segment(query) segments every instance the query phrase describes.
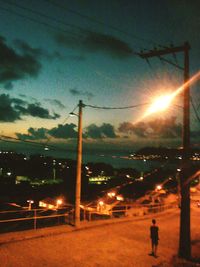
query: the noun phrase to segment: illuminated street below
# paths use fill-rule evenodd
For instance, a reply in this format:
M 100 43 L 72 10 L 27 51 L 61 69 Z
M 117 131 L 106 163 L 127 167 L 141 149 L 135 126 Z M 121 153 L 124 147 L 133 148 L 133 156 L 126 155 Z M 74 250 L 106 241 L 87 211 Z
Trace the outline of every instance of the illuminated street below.
M 106 220 L 106 226 L 104 221 L 85 223 L 81 224 L 84 229 L 74 232 L 70 226 L 65 226 L 42 229 L 35 231 L 29 231 L 14 233 L 4 234 L 0 236 L 1 248 L 1 260 L 0 258 L 1 267 L 16 266 L 28 266 L 32 267 L 41 266 L 53 266 L 57 267 L 66 266 L 114 266 L 118 267 L 122 266 L 127 267 L 136 266 L 148 267 L 156 264 L 157 265 L 165 263 L 167 267 L 172 266 L 170 261 L 177 251 L 178 247 L 179 217 L 179 212 L 178 208 L 155 215 L 151 215 L 145 217 L 135 217 L 130 220 L 124 219 Z M 192 246 L 193 257 L 198 257 L 200 248 L 199 218 L 200 209 L 193 205 L 191 211 L 192 232 L 193 248 Z M 152 216 L 157 219 L 160 230 L 160 239 L 158 249 L 158 259 L 148 255 L 150 251 L 149 228 L 151 222 Z M 23 239 L 28 237 L 32 239 L 16 242 L 11 242 L 4 245 L 2 242 L 13 238 L 20 239 L 20 237 Z M 38 236 L 44 236 L 39 239 Z M 37 235 L 37 238 L 32 238 Z

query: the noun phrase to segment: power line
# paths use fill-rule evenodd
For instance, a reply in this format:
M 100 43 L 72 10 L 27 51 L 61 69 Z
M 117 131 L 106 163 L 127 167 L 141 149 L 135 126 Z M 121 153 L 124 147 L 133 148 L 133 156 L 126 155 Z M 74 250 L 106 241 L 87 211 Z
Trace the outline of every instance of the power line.
M 157 45 L 154 41 L 146 39 L 147 38 L 142 38 L 135 35 L 129 33 L 120 29 L 117 27 L 110 24 L 105 23 L 99 20 L 81 13 L 70 8 L 66 7 L 66 6 L 59 3 L 55 3 L 54 1 L 48 0 L 42 0 L 49 3 L 63 10 L 63 9 L 70 13 L 72 13 L 78 16 L 93 22 L 111 29 L 123 34 L 129 37 L 139 40 L 143 42 L 148 42 L 154 44 L 152 45 Z
M 190 101 L 192 105 L 195 115 L 198 121 L 200 122 L 200 118 L 198 114 L 197 110 L 194 104 L 192 97 L 190 95 Z
M 5 7 L 0 7 L 0 9 L 20 17 L 36 23 L 47 27 L 53 29 L 53 30 L 62 32 L 65 34 L 69 34 L 73 36 L 74 36 L 74 38 L 80 37 L 81 35 L 83 36 L 85 35 L 81 32 L 90 32 L 90 30 L 84 28 L 70 23 L 68 23 L 53 17 L 34 10 L 18 4 L 16 3 L 6 2 L 6 5 L 7 4 L 21 9 L 29 12 L 36 15 L 54 22 L 59 23 L 64 26 L 66 26 L 74 28 L 80 31 L 75 33 L 75 32 L 63 29 L 60 28 L 54 25 L 50 24 L 46 22 L 40 21 L 39 20 L 25 15 L 18 12 Z M 129 37 L 133 37 L 134 38 L 134 36 L 131 35 L 125 32 L 121 32 L 122 33 L 126 35 L 129 35 Z M 113 26 L 112 28 L 120 32 L 121 31 L 119 29 Z M 133 52 L 133 54 L 139 56 L 139 52 Z M 5 4 L 4 0 L 0 0 L 1 2 Z M 135 38 L 137 39 L 141 39 L 143 38 L 136 37 Z M 144 39 L 143 41 L 149 41 Z M 102 23 L 103 25 L 105 24 L 103 23 Z M 108 27 L 110 27 L 109 24 Z M 45 1 L 47 0 L 43 0 Z
M 33 22 L 47 27 L 52 29 L 56 31 L 60 31 L 66 34 L 67 32 L 67 34 L 71 34 L 72 36 L 77 37 L 78 35 L 71 31 L 65 30 L 50 24 L 38 20 L 22 14 L 12 10 L 11 9 L 0 6 L 0 9 L 15 15 Z M 3 0 L 0 0 L 1 1 Z
M 11 142 L 19 141 L 25 143 L 27 143 L 33 145 L 37 145 L 48 149 L 49 148 L 62 151 L 66 151 L 65 149 L 59 148 L 55 146 L 51 145 L 48 144 L 52 137 L 47 136 L 47 141 L 44 143 L 39 143 L 34 141 L 26 140 L 25 140 L 18 138 L 2 135 L 0 135 L 0 140 L 2 141 Z M 62 125 L 69 119 L 70 115 L 70 113 L 64 121 L 63 121 Z M 77 108 L 78 106 L 76 105 L 73 110 L 73 113 Z M 1 138 L 9 139 L 9 141 L 8 140 L 5 140 Z M 10 141 L 11 140 L 16 140 L 14 141 Z
M 7 4 L 11 5 L 29 12 L 37 15 L 43 18 L 45 18 L 49 20 L 54 21 L 54 22 L 62 24 L 62 25 L 71 27 L 75 28 L 79 30 L 85 30 L 85 29 L 79 26 L 77 26 L 73 24 L 68 23 L 61 20 L 45 14 L 26 7 L 17 3 L 13 3 L 13 2 L 6 1 L 6 5 Z M 5 3 L 3 0 L 0 0 L 0 1 Z
M 25 143 L 27 143 L 31 145 L 36 145 L 41 147 L 45 147 L 45 144 L 44 143 L 34 142 L 36 141 L 24 140 L 22 139 L 9 136 L 1 135 L 0 138 L 1 141 L 4 141 L 8 142 L 8 141 L 9 140 L 10 143 L 11 142 L 15 142 L 15 143 L 19 141 Z M 52 145 L 49 145 L 47 146 L 53 149 L 58 149 L 57 147 Z M 5 140 L 2 138 L 9 139 L 7 140 Z M 12 140 L 14 141 L 10 141 L 10 140 Z
M 72 112 L 69 113 L 67 117 L 67 119 L 66 117 L 61 125 L 64 125 L 71 115 L 71 113 L 72 113 L 77 109 L 78 105 L 76 105 L 72 111 Z M 53 137 L 49 137 L 48 135 L 47 140 L 45 143 L 45 146 L 48 146 L 48 144 L 52 138 Z
M 71 114 L 75 112 L 74 111 L 78 108 L 78 105 L 76 105 L 73 110 L 69 113 L 66 119 L 65 118 L 62 124 L 66 123 L 66 122 L 69 118 L 70 116 L 71 118 Z
M 149 42 L 155 45 L 157 45 L 153 41 L 142 38 L 135 36 L 116 27 L 105 23 L 88 16 L 82 14 L 66 7 L 62 5 L 53 3 L 52 1 L 44 0 L 45 1 L 50 3 L 53 5 L 66 10 L 66 11 L 70 12 L 99 24 L 106 26 L 112 29 L 130 37 L 136 39 L 141 40 L 144 42 Z M 43 18 L 62 24 L 63 26 L 67 26 L 78 29 L 81 35 L 81 31 L 89 31 L 82 27 L 69 23 L 68 23 L 56 18 L 34 10 L 24 6 L 17 3 L 6 1 L 6 4 L 13 6 L 32 13 L 37 15 Z M 48 23 L 39 21 L 35 19 L 22 14 L 4 7 L 0 7 L 3 10 L 16 15 L 45 26 L 50 27 L 56 30 L 59 30 L 65 33 L 69 33 L 75 35 L 77 35 L 75 33 L 64 30 L 61 29 L 49 24 Z M 5 4 L 4 0 L 0 0 L 1 2 Z
M 36 15 L 54 22 L 59 23 L 64 26 L 66 26 L 74 28 L 80 31 L 75 33 L 75 32 L 63 29 L 60 28 L 54 25 L 50 24 L 46 22 L 40 21 L 34 18 L 25 15 L 18 12 L 5 7 L 0 7 L 0 9 L 20 17 L 36 23 L 45 26 L 54 30 L 63 32 L 65 34 L 69 34 L 73 36 L 75 38 L 79 37 L 82 35 L 83 36 L 82 30 L 84 32 L 90 32 L 90 30 L 84 28 L 70 23 L 64 22 L 64 21 L 51 16 L 45 14 L 26 7 L 22 5 L 16 3 L 10 2 L 7 1 L 6 4 L 16 7 L 29 12 Z M 142 40 L 145 42 L 150 42 L 156 45 L 154 42 L 138 37 L 132 35 L 119 29 L 118 28 L 104 23 L 94 19 L 95 22 L 101 24 L 110 28 L 114 30 L 122 33 L 126 35 L 135 39 Z M 140 56 L 140 52 L 133 52 L 134 55 Z M 84 17 L 89 19 L 89 17 L 88 16 L 82 15 Z M 4 0 L 0 0 L 1 2 L 5 4 Z M 56 5 L 55 3 L 51 2 L 50 1 L 51 4 Z M 79 12 L 74 11 L 75 13 L 80 14 Z M 72 12 L 71 8 L 68 12 Z M 48 2 L 50 2 L 47 0 L 43 0 Z M 158 46 L 162 47 L 161 45 Z
M 105 109 L 109 110 L 122 109 L 129 109 L 134 108 L 145 105 L 147 105 L 150 103 L 142 103 L 144 104 L 139 104 L 130 106 L 118 107 L 108 107 L 98 106 L 87 104 L 83 104 L 84 107 L 88 107 L 98 109 Z

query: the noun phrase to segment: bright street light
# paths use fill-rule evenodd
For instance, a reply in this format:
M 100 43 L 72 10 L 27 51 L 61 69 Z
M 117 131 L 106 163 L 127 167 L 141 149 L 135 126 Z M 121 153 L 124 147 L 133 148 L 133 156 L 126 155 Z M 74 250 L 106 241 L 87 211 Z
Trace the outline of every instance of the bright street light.
M 99 201 L 98 203 L 101 207 L 102 205 L 103 207 L 104 203 L 103 201 Z
M 195 74 L 182 85 L 176 89 L 173 93 L 157 97 L 152 103 L 150 106 L 141 118 L 137 120 L 137 123 L 142 120 L 151 115 L 154 113 L 165 111 L 176 97 L 178 95 L 184 91 L 187 93 L 189 85 L 191 85 L 199 79 L 200 79 L 200 71 L 199 71 Z
M 158 191 L 162 189 L 162 186 L 161 185 L 157 185 L 156 188 L 157 192 Z
M 156 112 L 163 111 L 167 109 L 171 103 L 171 102 L 174 98 L 174 95 L 162 95 L 164 96 L 160 96 L 157 98 L 155 100 L 151 105 L 146 112 L 144 116 L 145 116 L 145 117 L 150 115 Z
M 62 199 L 57 199 L 56 203 L 57 205 L 57 207 L 63 203 Z
M 79 115 L 73 112 L 71 112 L 69 113 L 70 117 L 78 116 L 76 117 L 80 116 Z
M 118 201 L 124 201 L 124 197 L 121 195 L 117 195 L 116 198 Z
M 27 200 L 27 203 L 29 203 L 28 210 L 31 210 L 32 206 L 32 204 L 35 202 L 32 200 Z
M 108 197 L 113 198 L 111 197 L 115 197 L 116 193 L 114 192 L 109 192 L 107 193 Z

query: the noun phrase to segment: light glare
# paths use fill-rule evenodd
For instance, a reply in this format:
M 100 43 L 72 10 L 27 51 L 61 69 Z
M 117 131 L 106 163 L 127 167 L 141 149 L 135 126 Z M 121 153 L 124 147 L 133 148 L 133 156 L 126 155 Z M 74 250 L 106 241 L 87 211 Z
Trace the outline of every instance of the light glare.
M 173 99 L 174 98 L 173 95 L 163 95 L 165 96 L 161 96 L 156 99 L 149 108 L 146 113 L 146 115 L 150 115 L 151 114 L 159 111 L 163 111 L 168 108 L 168 107 Z

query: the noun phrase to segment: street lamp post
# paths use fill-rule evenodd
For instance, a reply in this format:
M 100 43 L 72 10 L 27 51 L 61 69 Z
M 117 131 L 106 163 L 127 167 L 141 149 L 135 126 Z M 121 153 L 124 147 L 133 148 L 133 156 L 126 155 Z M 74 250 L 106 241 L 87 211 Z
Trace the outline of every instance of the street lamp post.
M 187 181 L 189 173 L 189 159 L 190 137 L 190 116 L 189 118 L 190 110 L 190 100 L 189 75 L 189 54 L 190 46 L 188 42 L 185 42 L 183 46 L 177 47 L 172 46 L 170 47 L 143 52 L 139 53 L 142 58 L 147 59 L 151 57 L 158 57 L 164 61 L 169 63 L 182 70 L 184 70 L 184 83 L 185 85 L 183 95 L 183 137 L 182 135 L 183 143 L 183 153 L 182 166 L 180 176 L 181 203 L 180 225 L 179 248 L 179 256 L 187 259 L 191 257 L 191 248 L 190 225 L 190 189 L 189 184 Z M 184 66 L 183 68 L 176 64 L 162 57 L 164 55 L 177 53 L 178 52 L 184 52 Z
M 80 212 L 81 194 L 81 174 L 82 156 L 82 110 L 83 104 L 81 100 L 80 99 L 79 104 L 78 125 L 78 132 L 77 151 L 77 159 L 76 178 L 76 184 L 75 203 L 75 226 L 78 227 L 80 226 Z
M 28 210 L 31 210 L 32 208 L 32 204 L 35 202 L 32 200 L 27 200 L 28 204 Z
M 190 90 L 188 81 L 189 79 L 189 51 L 190 47 L 188 43 L 185 43 L 184 56 L 184 81 L 186 86 L 183 92 L 183 101 L 184 105 L 183 110 L 183 147 L 182 164 L 180 176 L 181 176 L 180 182 L 181 196 L 180 230 L 179 245 L 179 256 L 185 258 L 189 259 L 191 256 L 191 247 L 190 224 L 190 183 L 187 182 L 189 175 L 189 159 L 190 137 Z

